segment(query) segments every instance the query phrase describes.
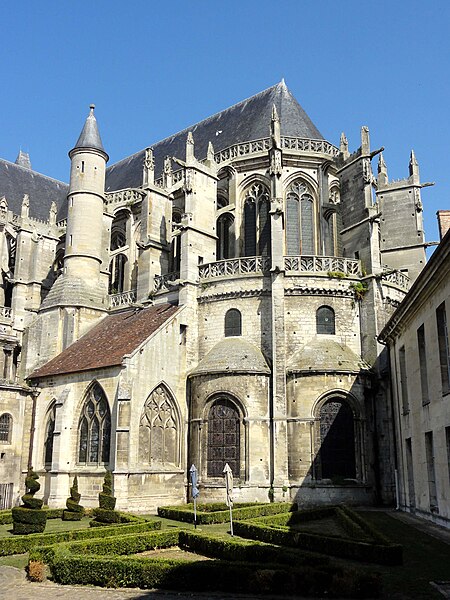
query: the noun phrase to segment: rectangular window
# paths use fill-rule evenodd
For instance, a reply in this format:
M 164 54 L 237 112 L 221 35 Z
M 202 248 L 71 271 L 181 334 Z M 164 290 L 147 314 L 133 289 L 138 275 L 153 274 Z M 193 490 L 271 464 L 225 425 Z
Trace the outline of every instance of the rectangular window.
M 426 349 L 425 334 L 424 325 L 421 325 L 417 331 L 417 338 L 418 350 L 420 373 L 422 404 L 423 405 L 429 404 L 430 400 L 428 390 L 428 383 L 427 360 Z
M 450 391 L 450 354 L 447 321 L 445 303 L 442 303 L 436 310 L 437 329 L 438 337 L 439 354 L 442 386 L 442 391 L 444 395 Z
M 435 469 L 435 463 L 433 441 L 433 432 L 425 432 L 425 442 L 426 458 L 428 479 L 430 511 L 437 513 L 439 512 L 437 498 L 436 484 Z
M 406 361 L 405 354 L 405 349 L 403 345 L 399 350 L 399 359 L 400 377 L 401 393 L 403 413 L 405 414 L 409 412 L 409 405 L 407 383 Z
M 406 447 L 406 462 L 407 472 L 408 496 L 409 505 L 410 509 L 415 509 L 415 495 L 414 474 L 413 470 L 412 447 L 411 438 L 407 438 L 405 441 Z

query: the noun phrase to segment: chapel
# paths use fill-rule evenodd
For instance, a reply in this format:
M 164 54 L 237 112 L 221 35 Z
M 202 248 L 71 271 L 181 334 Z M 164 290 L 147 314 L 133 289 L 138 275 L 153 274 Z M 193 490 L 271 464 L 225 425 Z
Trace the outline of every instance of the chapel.
M 0 158 L 0 509 L 17 504 L 24 487 L 24 475 L 31 464 L 38 473 L 45 502 L 52 507 L 63 507 L 75 474 L 84 506 L 95 506 L 106 468 L 112 470 L 118 509 L 150 512 L 158 506 L 189 501 L 189 469 L 193 463 L 198 470 L 201 501 L 223 501 L 225 463 L 232 467 L 235 501 L 295 501 L 303 505 L 348 501 L 359 504 L 388 503 L 393 500 L 395 459 L 389 366 L 384 346 L 376 339 L 426 263 L 422 209 L 419 167 L 413 151 L 405 179 L 390 181 L 382 149 L 371 149 L 368 128 L 363 126 L 358 147 L 352 152 L 343 133 L 337 146 L 325 140 L 283 81 L 264 91 L 133 154 L 109 166 L 92 105 L 77 142 L 69 152 L 71 165 L 69 185 L 33 171 L 29 156 L 21 151 L 15 163 Z

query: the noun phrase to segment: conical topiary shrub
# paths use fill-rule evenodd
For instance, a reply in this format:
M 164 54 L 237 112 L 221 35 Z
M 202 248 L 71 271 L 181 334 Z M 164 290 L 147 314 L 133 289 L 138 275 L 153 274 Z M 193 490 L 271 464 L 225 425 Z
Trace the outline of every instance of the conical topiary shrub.
M 120 523 L 120 513 L 114 510 L 116 502 L 116 498 L 112 495 L 112 486 L 113 480 L 111 471 L 107 470 L 104 477 L 103 491 L 99 493 L 99 508 L 93 509 L 94 518 L 89 525 L 92 527 L 114 523 Z
M 72 486 L 70 489 L 70 497 L 66 500 L 66 504 L 67 510 L 63 511 L 62 519 L 65 521 L 80 521 L 84 513 L 84 507 L 79 504 L 82 495 L 78 491 L 78 487 L 77 476 L 75 475 Z
M 35 493 L 41 488 L 38 482 L 38 475 L 30 467 L 25 480 L 26 492 L 22 497 L 23 505 L 12 509 L 13 525 L 13 534 L 18 534 L 20 535 L 34 533 L 40 533 L 44 531 L 47 517 L 47 512 L 42 510 L 43 500 L 34 498 Z

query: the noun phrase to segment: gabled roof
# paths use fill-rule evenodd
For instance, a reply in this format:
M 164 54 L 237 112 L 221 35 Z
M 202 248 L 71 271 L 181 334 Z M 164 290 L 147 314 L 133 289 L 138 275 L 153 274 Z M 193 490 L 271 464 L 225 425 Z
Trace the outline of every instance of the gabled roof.
M 8 202 L 8 207 L 15 214 L 20 215 L 24 193 L 29 195 L 29 216 L 42 220 L 48 220 L 51 203 L 55 202 L 58 208 L 57 220 L 65 218 L 67 211 L 67 201 L 68 185 L 20 165 L 0 158 L 0 198 L 5 196 Z
M 131 309 L 107 316 L 81 338 L 66 349 L 53 359 L 33 372 L 27 379 L 34 379 L 44 377 L 97 369 L 121 365 L 124 357 L 132 352 L 177 312 L 178 307 L 170 304 L 162 304 L 143 309 Z
M 269 374 L 270 370 L 264 357 L 259 348 L 241 337 L 227 337 L 214 346 L 199 363 L 195 369 L 190 374 L 190 376 L 200 375 L 212 373 L 252 373 Z
M 192 130 L 195 143 L 195 155 L 199 160 L 206 157 L 208 144 L 211 140 L 216 152 L 237 143 L 255 140 L 269 136 L 273 104 L 277 107 L 281 128 L 281 135 L 314 139 L 323 139 L 323 137 L 289 90 L 283 81 L 245 100 L 179 132 L 153 145 L 155 164 L 155 174 L 158 178 L 162 172 L 164 157 L 173 156 L 184 160 L 187 133 Z M 111 191 L 142 185 L 142 174 L 145 149 L 107 168 L 105 191 Z

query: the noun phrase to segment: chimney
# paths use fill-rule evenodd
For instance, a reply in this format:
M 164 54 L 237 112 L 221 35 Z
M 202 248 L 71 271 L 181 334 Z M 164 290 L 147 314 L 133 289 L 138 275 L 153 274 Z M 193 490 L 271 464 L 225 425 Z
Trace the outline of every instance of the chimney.
M 450 210 L 440 210 L 436 212 L 437 216 L 440 235 L 441 241 L 450 228 Z

